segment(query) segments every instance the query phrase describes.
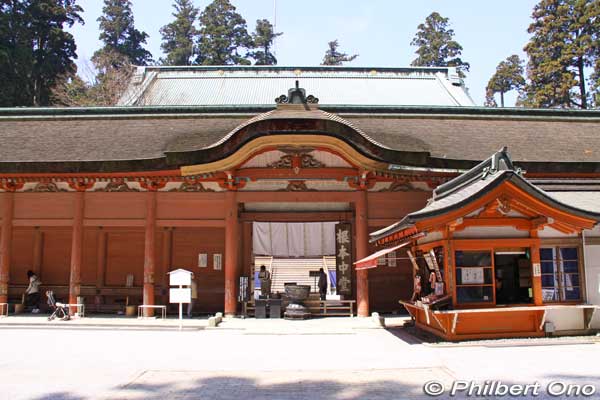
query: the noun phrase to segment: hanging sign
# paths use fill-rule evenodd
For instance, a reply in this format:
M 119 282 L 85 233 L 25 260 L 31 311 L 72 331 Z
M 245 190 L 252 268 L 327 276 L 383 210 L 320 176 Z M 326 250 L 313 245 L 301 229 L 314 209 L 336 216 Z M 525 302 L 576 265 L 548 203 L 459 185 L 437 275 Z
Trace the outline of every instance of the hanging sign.
M 351 268 L 352 262 L 352 246 L 351 235 L 352 231 L 351 224 L 347 223 L 341 223 L 335 225 L 336 243 L 336 270 L 337 294 L 346 295 L 352 295 L 352 272 Z
M 533 263 L 532 268 L 533 266 L 533 276 L 536 277 L 540 277 L 541 275 L 541 264 L 539 263 Z

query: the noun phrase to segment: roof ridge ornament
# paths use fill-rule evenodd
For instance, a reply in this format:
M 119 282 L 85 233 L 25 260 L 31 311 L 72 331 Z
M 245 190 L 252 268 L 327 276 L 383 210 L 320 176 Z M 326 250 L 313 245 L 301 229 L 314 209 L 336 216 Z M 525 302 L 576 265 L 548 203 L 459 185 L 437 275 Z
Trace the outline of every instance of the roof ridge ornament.
M 318 104 L 319 99 L 312 95 L 306 96 L 306 90 L 299 87 L 299 82 L 297 79 L 295 82 L 295 88 L 288 89 L 288 95 L 282 95 L 276 98 L 275 101 L 278 104 Z

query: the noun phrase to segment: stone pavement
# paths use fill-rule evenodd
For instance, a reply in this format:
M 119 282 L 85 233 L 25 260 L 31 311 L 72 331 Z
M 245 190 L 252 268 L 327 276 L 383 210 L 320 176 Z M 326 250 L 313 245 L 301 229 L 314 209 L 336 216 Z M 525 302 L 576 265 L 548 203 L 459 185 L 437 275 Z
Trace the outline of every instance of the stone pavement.
M 92 315 L 81 318 L 74 317 L 67 321 L 63 321 L 57 318 L 49 322 L 47 314 L 20 314 L 0 318 L 0 329 L 5 327 L 38 328 L 54 328 L 58 329 L 62 328 L 67 329 L 79 328 L 100 329 L 179 329 L 179 319 L 171 317 L 165 319 L 157 318 L 142 318 L 111 315 Z M 207 318 L 194 318 L 190 319 L 184 318 L 182 322 L 183 329 L 203 329 L 207 327 Z
M 331 400 L 362 399 L 412 399 L 426 398 L 422 388 L 426 381 L 437 380 L 447 388 L 456 379 L 474 379 L 479 382 L 494 379 L 507 383 L 527 383 L 560 380 L 575 384 L 600 384 L 600 345 L 591 338 L 584 340 L 547 339 L 519 340 L 517 346 L 514 342 L 490 341 L 471 344 L 446 345 L 423 343 L 404 328 L 376 329 L 361 326 L 367 320 L 355 318 L 316 319 L 308 321 L 226 320 L 221 328 L 178 331 L 166 329 L 81 329 L 74 324 L 64 329 L 31 328 L 6 325 L 7 318 L 0 322 L 0 400 L 82 399 L 236 399 L 320 399 Z M 591 398 L 600 399 L 599 391 Z M 536 398 L 552 398 L 543 395 Z
M 381 327 L 371 318 L 364 318 L 337 317 L 333 318 L 316 318 L 303 321 L 290 321 L 282 319 L 276 320 L 267 319 L 259 320 L 252 318 L 245 319 L 239 318 L 224 318 L 218 329 L 242 330 L 256 334 L 306 334 L 315 333 L 330 334 L 350 332 L 354 329 L 368 329 Z M 0 318 L 0 327 L 62 328 L 69 329 L 75 328 L 112 329 L 179 329 L 179 319 L 170 315 L 167 319 L 156 318 L 142 318 L 111 315 L 100 315 L 92 314 L 84 318 L 73 318 L 67 321 L 56 319 L 52 321 L 47 320 L 48 315 L 32 314 L 20 314 Z M 184 329 L 208 329 L 208 317 L 195 317 L 191 319 L 185 318 L 181 322 Z M 392 326 L 402 325 L 409 317 L 387 318 L 388 323 Z

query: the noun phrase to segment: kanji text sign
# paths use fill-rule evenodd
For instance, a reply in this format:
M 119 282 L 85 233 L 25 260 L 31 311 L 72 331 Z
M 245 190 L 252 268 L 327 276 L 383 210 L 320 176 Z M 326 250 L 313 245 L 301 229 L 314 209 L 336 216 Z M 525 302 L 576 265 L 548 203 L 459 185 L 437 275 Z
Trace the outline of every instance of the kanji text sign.
M 352 272 L 351 268 L 352 264 L 352 228 L 350 223 L 341 223 L 336 225 L 335 231 L 336 235 L 336 273 L 337 293 L 344 295 L 352 295 Z

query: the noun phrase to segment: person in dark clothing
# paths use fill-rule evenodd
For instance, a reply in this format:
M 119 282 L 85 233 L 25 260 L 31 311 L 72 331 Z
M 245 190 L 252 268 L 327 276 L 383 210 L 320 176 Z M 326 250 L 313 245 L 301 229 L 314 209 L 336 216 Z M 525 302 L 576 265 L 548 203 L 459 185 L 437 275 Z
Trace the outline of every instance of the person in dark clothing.
M 29 284 L 25 292 L 26 296 L 25 305 L 32 307 L 32 313 L 39 313 L 39 306 L 40 296 L 39 289 L 41 282 L 39 278 L 33 271 L 29 270 L 27 273 Z
M 324 268 L 320 268 L 319 273 L 318 286 L 321 300 L 326 300 L 327 286 L 328 288 L 327 276 L 323 269 Z

